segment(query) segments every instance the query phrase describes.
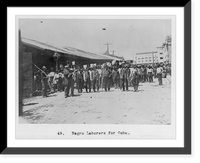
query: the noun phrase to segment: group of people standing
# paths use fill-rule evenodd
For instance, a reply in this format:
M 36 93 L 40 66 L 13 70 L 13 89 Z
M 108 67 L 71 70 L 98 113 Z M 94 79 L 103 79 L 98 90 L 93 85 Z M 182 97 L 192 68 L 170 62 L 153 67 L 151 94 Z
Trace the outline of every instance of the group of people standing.
M 102 69 L 98 67 L 94 66 L 95 67 L 89 67 L 82 69 L 79 67 L 76 69 L 70 68 L 69 64 L 68 64 L 64 67 L 63 74 L 64 76 L 63 81 L 65 96 L 65 98 L 69 97 L 69 89 L 74 90 L 74 86 L 75 84 L 78 91 L 78 93 L 82 93 L 84 88 L 86 93 L 91 92 L 93 89 L 93 92 L 99 92 L 100 88 L 102 88 L 102 84 L 104 84 L 105 91 L 109 91 L 110 89 L 109 79 L 111 76 L 110 71 L 106 68 Z M 73 90 L 71 93 L 71 96 L 73 96 Z
M 41 75 L 42 87 L 43 97 L 47 97 L 47 88 L 49 88 L 51 94 L 56 91 L 64 91 L 64 97 L 66 98 L 70 96 L 74 96 L 74 88 L 78 89 L 78 93 L 83 93 L 85 88 L 86 93 L 93 91 L 94 92 L 99 92 L 101 89 L 106 91 L 104 92 L 110 91 L 111 86 L 112 87 L 121 89 L 123 91 L 128 91 L 130 86 L 132 86 L 135 92 L 138 91 L 138 87 L 140 82 L 153 82 L 153 76 L 158 78 L 159 85 L 162 85 L 162 74 L 164 70 L 162 65 L 156 65 L 156 67 L 149 65 L 144 66 L 138 65 L 125 64 L 125 63 L 118 66 L 109 66 L 106 64 L 90 67 L 83 68 L 74 66 L 70 66 L 68 63 L 58 71 L 54 72 L 52 67 L 50 72 L 48 74 L 46 66 L 42 67 Z
M 128 92 L 128 87 L 133 85 L 134 91 L 138 91 L 138 87 L 140 82 L 145 82 L 150 81 L 148 82 L 153 82 L 153 71 L 154 71 L 153 67 L 149 65 L 149 66 L 131 65 L 121 65 L 123 66 L 118 69 L 120 78 L 121 87 L 123 91 L 127 90 Z
M 62 82 L 63 77 L 63 73 L 60 70 L 56 72 L 54 71 L 53 66 L 50 71 L 50 73 L 44 65 L 42 68 L 42 69 L 37 72 L 34 76 L 35 81 L 36 91 L 39 91 L 41 89 L 42 86 L 42 93 L 43 97 L 47 97 L 48 92 L 49 93 L 53 93 L 57 91 L 63 91 L 64 89 Z M 41 87 L 40 86 L 41 83 Z

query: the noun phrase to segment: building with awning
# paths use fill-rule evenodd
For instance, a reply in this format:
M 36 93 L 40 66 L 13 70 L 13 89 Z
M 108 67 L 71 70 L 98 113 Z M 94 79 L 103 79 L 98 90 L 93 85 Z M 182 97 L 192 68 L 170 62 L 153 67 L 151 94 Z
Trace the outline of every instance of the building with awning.
M 23 75 L 24 79 L 25 79 L 24 84 L 26 95 L 24 96 L 30 96 L 34 89 L 33 84 L 34 86 L 34 73 L 38 71 L 37 67 L 42 68 L 42 66 L 46 66 L 49 71 L 51 67 L 53 67 L 55 71 L 55 67 L 59 68 L 58 67 L 57 65 L 65 65 L 67 60 L 69 63 L 73 62 L 81 67 L 84 65 L 97 64 L 102 64 L 107 62 L 111 62 L 115 59 L 109 57 L 95 54 L 96 53 L 89 52 L 75 48 L 69 47 L 59 47 L 35 40 L 22 37 L 21 37 L 19 45 L 21 50 L 19 56 L 20 74 Z M 59 53 L 59 59 L 55 61 L 55 56 L 54 58 L 55 53 Z
M 111 62 L 114 58 L 109 57 L 95 54 L 96 53 L 89 52 L 75 48 L 71 47 L 58 47 L 51 45 L 50 45 L 47 43 L 40 42 L 35 40 L 24 38 L 22 38 L 22 42 L 23 46 L 29 47 L 30 50 L 37 49 L 37 51 L 40 51 L 40 53 L 45 53 L 50 56 L 52 51 L 52 55 L 50 61 L 53 57 L 53 55 L 55 52 L 59 53 L 61 58 L 58 60 L 62 63 L 66 61 L 67 60 L 71 61 L 75 61 L 80 64 L 83 65 L 83 64 L 100 63 Z

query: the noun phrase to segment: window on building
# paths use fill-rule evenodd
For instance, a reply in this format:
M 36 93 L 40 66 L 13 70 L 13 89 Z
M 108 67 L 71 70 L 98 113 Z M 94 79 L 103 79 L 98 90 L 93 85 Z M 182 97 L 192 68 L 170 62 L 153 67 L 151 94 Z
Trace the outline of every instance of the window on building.
M 163 59 L 163 57 L 160 57 L 160 59 Z

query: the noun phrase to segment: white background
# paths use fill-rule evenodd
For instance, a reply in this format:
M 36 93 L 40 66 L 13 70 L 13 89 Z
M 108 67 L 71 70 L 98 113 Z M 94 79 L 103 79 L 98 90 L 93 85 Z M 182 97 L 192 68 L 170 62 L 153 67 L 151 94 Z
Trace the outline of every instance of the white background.
M 8 142 L 8 147 L 67 147 L 184 147 L 183 141 L 184 136 L 183 134 L 184 130 L 183 121 L 184 123 L 183 115 L 184 117 L 183 102 L 184 96 L 183 92 L 184 84 L 184 71 L 183 73 L 184 68 L 183 61 L 184 63 L 183 42 L 184 44 L 183 34 L 184 30 L 183 25 L 183 8 L 88 8 L 29 8 L 8 8 L 8 53 L 8 99 Z M 176 88 L 176 94 L 172 91 L 172 101 L 175 105 L 176 109 L 176 119 L 176 138 L 174 139 L 116 139 L 47 139 L 16 139 L 15 136 L 16 126 L 15 119 L 18 103 L 18 98 L 16 95 L 18 92 L 18 83 L 17 68 L 18 66 L 16 60 L 17 42 L 15 37 L 18 31 L 16 27 L 16 22 L 15 15 L 95 15 L 124 15 L 128 16 L 133 15 L 159 15 L 167 16 L 176 15 L 176 31 L 175 29 L 176 39 L 176 48 L 173 49 L 172 54 L 177 54 L 172 57 L 173 64 L 172 62 L 173 70 L 177 72 L 172 81 L 176 81 L 176 84 L 172 86 L 172 90 Z M 158 130 L 166 134 L 166 130 L 164 126 L 158 125 L 156 127 L 161 128 Z M 151 133 L 157 130 L 153 125 L 151 129 L 148 125 L 148 132 Z M 39 132 L 46 132 L 47 136 L 51 130 L 42 130 L 42 126 Z M 62 128 L 64 125 L 59 125 L 51 128 Z M 129 126 L 121 126 L 122 129 L 129 128 Z M 31 123 L 28 128 L 35 127 Z M 139 125 L 133 127 L 140 128 Z M 172 42 L 175 41 L 172 37 Z M 30 133 L 34 135 L 34 132 Z M 45 128 L 48 126 L 44 126 Z

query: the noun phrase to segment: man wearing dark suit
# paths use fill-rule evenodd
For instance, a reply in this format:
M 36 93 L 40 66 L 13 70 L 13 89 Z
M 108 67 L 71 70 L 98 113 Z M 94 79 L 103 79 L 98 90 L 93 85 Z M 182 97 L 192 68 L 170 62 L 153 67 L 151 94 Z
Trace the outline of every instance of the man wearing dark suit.
M 122 90 L 125 91 L 125 87 L 126 85 L 126 90 L 128 90 L 128 70 L 126 65 L 124 64 L 123 64 L 121 69 L 120 72 L 120 82 Z
M 85 88 L 87 93 L 88 93 L 88 89 L 89 87 L 89 92 L 91 92 L 90 78 L 90 76 L 88 68 L 86 68 L 83 73 L 83 76 Z
M 81 69 L 79 67 L 78 70 L 76 74 L 76 79 L 77 85 L 78 93 L 82 93 L 82 88 L 83 90 L 82 86 L 83 88 L 83 73 Z
M 118 85 L 119 85 L 118 82 L 118 72 L 116 68 L 113 68 L 112 75 L 112 77 L 115 89 L 117 89 Z
M 64 92 L 65 98 L 69 97 L 69 92 L 71 84 L 70 81 L 71 83 L 70 77 L 71 79 L 70 69 L 69 68 L 69 64 L 67 64 L 64 69 L 63 71 L 64 79 L 63 78 Z
M 124 80 L 126 91 L 128 91 L 128 81 L 130 74 L 130 70 L 128 65 L 125 66 L 124 75 Z
M 96 92 L 96 87 L 98 92 L 99 90 L 99 83 L 98 85 L 99 79 L 99 74 L 95 66 L 92 71 L 92 79 L 91 79 L 93 87 L 93 91 Z
M 124 92 L 125 90 L 125 69 L 126 71 L 125 66 L 126 65 L 122 64 L 122 69 L 121 67 L 119 74 L 120 72 L 120 87 Z
M 71 96 L 74 96 L 74 85 L 76 81 L 76 69 L 74 68 L 70 68 L 70 86 L 71 92 Z
M 107 66 L 105 66 L 105 68 L 103 70 L 102 75 L 103 73 L 103 78 L 104 88 L 106 92 L 109 90 L 110 90 L 109 79 L 109 77 L 110 73 Z

